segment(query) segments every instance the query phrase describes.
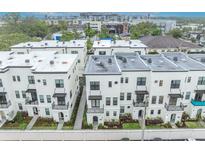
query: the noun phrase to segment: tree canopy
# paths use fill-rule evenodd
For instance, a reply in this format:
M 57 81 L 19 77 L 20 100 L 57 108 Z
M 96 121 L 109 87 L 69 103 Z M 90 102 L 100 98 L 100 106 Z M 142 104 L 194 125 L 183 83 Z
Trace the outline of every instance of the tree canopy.
M 180 29 L 176 28 L 172 30 L 169 32 L 169 36 L 170 35 L 175 38 L 179 38 L 182 37 L 182 31 Z

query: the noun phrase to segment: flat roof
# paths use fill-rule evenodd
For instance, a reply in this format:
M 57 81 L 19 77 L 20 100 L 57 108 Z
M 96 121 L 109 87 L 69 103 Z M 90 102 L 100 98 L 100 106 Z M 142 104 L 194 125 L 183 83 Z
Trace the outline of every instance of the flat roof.
M 139 40 L 114 40 L 116 41 L 108 40 L 100 40 L 98 41 L 94 41 L 93 46 L 93 48 L 107 48 L 122 47 L 138 48 L 144 48 L 148 47 Z
M 188 54 L 189 57 L 199 62 L 205 66 L 205 54 Z
M 85 73 L 86 75 L 93 74 L 121 74 L 121 73 L 117 64 L 116 61 L 115 57 L 113 55 L 111 56 L 105 56 L 95 55 L 91 55 L 93 56 L 89 56 L 89 59 L 86 66 Z
M 36 42 L 28 42 L 20 43 L 16 45 L 11 46 L 11 48 L 44 48 L 42 47 L 47 48 L 62 47 L 66 47 L 81 48 L 85 47 L 86 41 L 87 40 L 76 40 L 66 41 L 50 40 L 42 40 L 44 41 Z
M 164 52 L 163 55 L 170 60 L 176 64 L 184 68 L 184 69 L 191 70 L 205 70 L 205 69 L 204 65 L 190 58 L 188 55 L 181 52 Z
M 45 52 L 40 51 L 36 51 L 29 54 L 16 54 L 12 52 L 0 52 L 0 71 L 2 71 L 7 68 L 18 67 L 29 67 L 32 71 L 33 72 L 68 72 L 70 68 L 79 55 L 75 54 L 57 54 L 53 51 L 43 51 Z

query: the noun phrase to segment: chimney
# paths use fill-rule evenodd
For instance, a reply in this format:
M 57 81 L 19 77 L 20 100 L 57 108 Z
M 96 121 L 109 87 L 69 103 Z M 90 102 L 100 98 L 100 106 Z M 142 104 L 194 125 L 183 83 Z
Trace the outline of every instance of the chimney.
M 25 59 L 25 63 L 30 63 L 30 60 L 29 59 Z

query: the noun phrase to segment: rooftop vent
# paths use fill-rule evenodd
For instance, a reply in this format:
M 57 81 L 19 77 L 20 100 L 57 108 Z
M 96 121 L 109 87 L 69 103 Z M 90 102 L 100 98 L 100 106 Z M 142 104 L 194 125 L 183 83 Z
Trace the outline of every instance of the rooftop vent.
M 173 57 L 173 59 L 175 62 L 178 61 L 178 57 Z
M 2 61 L 0 61 L 0 66 L 2 63 Z
M 25 63 L 30 63 L 30 60 L 29 59 L 25 59 Z
M 132 41 L 129 41 L 129 44 L 132 44 Z
M 73 41 L 74 45 L 76 42 L 77 41 Z
M 46 46 L 49 44 L 46 42 L 45 45 Z
M 50 63 L 52 66 L 54 64 L 54 60 L 51 60 Z
M 100 62 L 96 62 L 96 65 L 101 67 L 104 68 L 105 68 L 104 64 L 103 63 L 99 61 Z
M 30 46 L 32 44 L 28 43 L 27 46 Z
M 152 63 L 152 59 L 150 57 L 148 60 L 148 63 Z
M 63 61 L 62 64 L 68 64 L 68 62 L 67 61 Z
M 112 64 L 110 63 L 112 63 L 112 59 L 110 58 L 108 58 L 108 63 Z
M 201 62 L 205 63 L 203 62 L 205 62 L 205 58 L 201 58 Z
M 97 42 L 99 46 L 100 42 L 100 41 Z

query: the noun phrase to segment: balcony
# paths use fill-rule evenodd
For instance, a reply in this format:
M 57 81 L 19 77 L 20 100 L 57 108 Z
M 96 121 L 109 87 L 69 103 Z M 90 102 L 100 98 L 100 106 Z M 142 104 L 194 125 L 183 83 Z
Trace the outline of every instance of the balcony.
M 164 106 L 167 111 L 184 111 L 185 106 L 181 103 L 179 106 L 173 105 L 168 105 L 166 102 Z
M 28 98 L 26 98 L 25 103 L 27 105 L 38 105 L 39 104 L 37 100 L 31 100 Z
M 55 110 L 67 110 L 69 108 L 69 104 L 57 104 L 53 103 L 52 105 L 52 109 Z
M 133 100 L 133 106 L 136 107 L 147 107 L 149 105 L 147 103 L 143 102 L 138 102 Z
M 10 107 L 11 106 L 11 102 L 10 101 L 6 102 L 8 101 L 1 101 L 0 104 L 0 109 L 6 109 Z
M 96 107 L 91 107 L 93 108 L 88 108 L 87 111 L 87 113 L 104 113 L 104 108 Z
M 195 106 L 205 106 L 205 99 L 204 101 L 200 101 L 192 99 L 191 102 L 192 105 Z

